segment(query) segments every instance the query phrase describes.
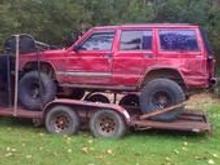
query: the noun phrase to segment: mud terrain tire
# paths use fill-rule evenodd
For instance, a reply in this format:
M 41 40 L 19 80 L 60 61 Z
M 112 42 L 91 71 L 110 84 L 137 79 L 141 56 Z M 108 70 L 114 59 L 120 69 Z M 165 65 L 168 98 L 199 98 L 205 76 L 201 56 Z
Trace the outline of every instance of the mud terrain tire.
M 183 90 L 182 89 L 175 81 L 163 78 L 159 78 L 157 79 L 151 80 L 151 81 L 147 83 L 143 89 L 142 89 L 140 97 L 140 104 L 141 110 L 144 114 L 145 113 L 151 112 L 155 110 L 164 108 L 183 102 L 185 99 L 185 95 Z M 151 119 L 155 120 L 166 121 L 171 121 L 176 119 L 182 112 L 184 108 L 185 107 L 179 107 L 181 108 L 177 108 L 170 112 L 159 115 L 151 118 Z
M 19 82 L 19 100 L 22 105 L 29 110 L 41 110 L 43 106 L 54 99 L 56 95 L 57 89 L 55 82 L 47 75 L 44 73 L 40 73 L 36 71 L 30 71 L 23 76 Z

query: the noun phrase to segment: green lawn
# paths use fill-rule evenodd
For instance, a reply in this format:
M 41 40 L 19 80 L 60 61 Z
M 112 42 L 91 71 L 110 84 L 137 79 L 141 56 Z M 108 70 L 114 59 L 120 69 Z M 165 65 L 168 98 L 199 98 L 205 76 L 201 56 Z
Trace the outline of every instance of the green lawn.
M 82 165 L 128 165 L 126 164 L 137 165 L 202 165 L 213 164 L 220 165 L 220 105 L 219 100 L 211 103 L 205 99 L 206 100 L 199 105 L 204 105 L 214 126 L 213 136 L 191 134 L 172 132 L 150 131 L 130 133 L 122 139 L 116 140 L 95 139 L 87 132 L 82 132 L 78 135 L 69 137 L 63 136 L 59 136 L 47 134 L 44 128 L 34 128 L 28 121 L 24 121 L 9 119 L 0 119 L 0 164 L 9 165 L 17 164 L 28 165 L 63 165 Z

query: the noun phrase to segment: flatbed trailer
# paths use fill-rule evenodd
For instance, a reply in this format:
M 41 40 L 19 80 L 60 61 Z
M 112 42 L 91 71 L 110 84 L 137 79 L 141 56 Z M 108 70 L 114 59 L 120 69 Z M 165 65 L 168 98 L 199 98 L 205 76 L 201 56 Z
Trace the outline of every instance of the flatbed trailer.
M 46 124 L 46 120 L 48 117 L 49 112 L 56 110 L 56 108 L 61 106 L 68 107 L 75 111 L 80 121 L 84 121 L 84 123 L 88 124 L 92 117 L 95 112 L 106 110 L 116 112 L 122 119 L 123 123 L 127 129 L 132 128 L 135 130 L 147 130 L 151 129 L 164 130 L 169 130 L 189 132 L 200 133 L 210 133 L 212 129 L 210 124 L 205 113 L 198 110 L 194 110 L 186 109 L 182 115 L 175 120 L 167 122 L 161 121 L 157 121 L 150 119 L 153 115 L 159 115 L 154 112 L 150 113 L 144 115 L 139 113 L 138 109 L 128 110 L 120 106 L 113 104 L 96 103 L 92 102 L 82 101 L 70 99 L 57 99 L 47 104 L 41 111 L 31 111 L 21 108 L 14 109 L 13 107 L 9 108 L 4 107 L 0 107 L 0 116 L 4 117 L 8 117 L 32 119 L 35 121 L 38 121 L 44 125 L 46 125 L 47 130 L 49 128 Z M 59 126 L 54 126 L 55 129 L 49 132 L 54 133 L 59 133 L 63 134 L 62 129 L 58 131 L 55 128 Z M 161 111 L 161 113 L 166 113 L 166 109 Z M 128 111 L 133 111 L 132 113 L 128 113 Z M 77 126 L 77 129 L 80 129 L 80 126 Z M 117 129 L 117 124 L 114 129 Z M 57 119 L 60 116 L 56 116 Z M 101 134 L 97 136 L 103 136 Z M 56 122 L 53 123 L 56 125 Z M 63 115 L 61 112 L 61 116 Z
M 97 103 L 71 99 L 55 99 L 47 104 L 38 111 L 33 111 L 23 108 L 19 105 L 18 98 L 19 62 L 19 35 L 15 35 L 16 43 L 15 63 L 14 78 L 13 90 L 9 84 L 8 92 L 9 104 L 0 104 L 0 117 L 9 117 L 31 119 L 45 125 L 48 132 L 60 134 L 73 134 L 77 132 L 83 124 L 81 123 L 87 123 L 94 136 L 99 137 L 120 137 L 124 135 L 128 129 L 132 127 L 137 130 L 156 129 L 170 130 L 189 131 L 198 133 L 211 132 L 211 125 L 207 119 L 206 115 L 200 111 L 190 110 L 186 109 L 184 113 L 174 121 L 168 121 L 170 122 L 152 120 L 152 117 L 171 111 L 186 103 L 181 103 L 167 108 L 158 110 L 145 114 L 141 114 L 139 108 L 129 107 L 124 107 L 114 104 Z M 7 62 L 7 71 L 10 72 L 10 62 Z M 10 75 L 8 72 L 8 82 L 11 82 Z M 0 96 L 0 102 L 4 98 Z M 14 94 L 10 94 L 12 90 Z

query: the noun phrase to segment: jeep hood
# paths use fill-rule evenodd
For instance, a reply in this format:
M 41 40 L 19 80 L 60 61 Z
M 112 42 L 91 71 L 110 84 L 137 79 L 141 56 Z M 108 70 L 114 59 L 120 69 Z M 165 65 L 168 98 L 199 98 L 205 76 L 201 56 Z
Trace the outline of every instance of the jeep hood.
M 63 54 L 67 52 L 67 50 L 65 49 L 58 49 L 54 50 L 46 50 L 42 52 L 39 53 L 42 55 L 54 55 Z
M 67 51 L 67 49 L 57 49 L 55 50 L 49 50 L 39 51 L 40 56 L 52 56 L 61 54 L 65 54 Z M 24 58 L 24 56 L 27 57 L 35 56 L 38 54 L 35 52 L 31 52 L 33 53 L 22 54 L 21 57 L 22 59 L 22 55 Z

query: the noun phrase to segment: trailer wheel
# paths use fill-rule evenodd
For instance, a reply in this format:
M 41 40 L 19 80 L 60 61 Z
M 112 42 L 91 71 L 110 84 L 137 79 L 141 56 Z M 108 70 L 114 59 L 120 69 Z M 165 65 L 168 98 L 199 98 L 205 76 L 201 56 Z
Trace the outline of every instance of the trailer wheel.
M 46 113 L 45 122 L 46 130 L 47 128 L 48 132 L 56 134 L 66 134 L 68 135 L 77 133 L 79 129 L 79 118 L 75 111 L 73 111 L 70 107 L 66 106 L 56 106 L 51 109 L 50 109 L 48 113 Z
M 91 118 L 90 121 L 89 126 L 90 124 L 90 130 L 95 137 L 112 138 L 119 138 L 123 136 L 126 132 L 127 127 L 122 117 L 116 112 L 112 110 L 99 110 L 95 112 Z
M 143 89 L 140 96 L 140 104 L 141 110 L 144 114 L 145 113 L 151 112 L 158 109 L 162 109 L 182 102 L 185 100 L 185 96 L 184 92 L 180 86 L 175 82 L 171 80 L 167 79 L 159 78 L 160 79 L 155 79 L 150 81 Z M 180 107 L 181 108 L 177 108 L 170 112 L 169 112 L 150 118 L 154 120 L 169 121 L 175 120 L 182 112 L 184 108 Z
M 39 73 L 36 71 L 30 71 L 23 76 L 19 82 L 19 100 L 24 107 L 30 110 L 40 110 L 45 104 L 54 99 L 56 94 L 57 88 L 54 81 L 50 78 L 44 73 Z M 39 78 L 40 75 L 40 80 Z

